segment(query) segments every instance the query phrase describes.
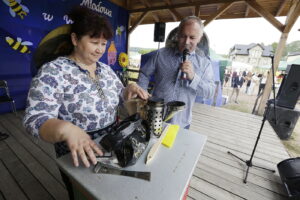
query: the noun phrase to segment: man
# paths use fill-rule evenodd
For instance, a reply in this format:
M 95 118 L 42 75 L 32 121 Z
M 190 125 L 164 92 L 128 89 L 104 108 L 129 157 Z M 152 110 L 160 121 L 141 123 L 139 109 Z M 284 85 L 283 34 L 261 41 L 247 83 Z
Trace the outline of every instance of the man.
M 173 124 L 178 124 L 182 127 L 188 129 L 190 125 L 192 117 L 192 107 L 195 101 L 196 96 L 200 96 L 204 99 L 209 99 L 213 97 L 214 93 L 214 78 L 213 71 L 210 60 L 197 48 L 197 45 L 200 41 L 203 34 L 203 26 L 201 20 L 193 15 L 182 20 L 178 29 L 177 42 L 175 47 L 166 47 L 159 50 L 148 60 L 141 70 L 138 83 L 143 89 L 147 89 L 151 75 L 154 74 L 155 80 L 153 92 L 152 96 L 164 99 L 165 102 L 176 101 L 181 101 L 185 102 L 186 106 L 185 110 L 176 114 L 170 122 Z M 187 59 L 183 59 L 183 53 L 185 49 L 189 55 Z
M 230 97 L 230 101 L 229 99 L 230 103 L 235 92 L 236 94 L 235 103 L 239 104 L 238 103 L 238 98 L 240 90 L 240 89 L 242 86 L 244 82 L 244 79 L 242 75 L 242 72 L 240 72 L 239 75 L 234 78 L 233 77 L 232 83 L 233 81 L 233 87 L 232 85 L 233 89 Z

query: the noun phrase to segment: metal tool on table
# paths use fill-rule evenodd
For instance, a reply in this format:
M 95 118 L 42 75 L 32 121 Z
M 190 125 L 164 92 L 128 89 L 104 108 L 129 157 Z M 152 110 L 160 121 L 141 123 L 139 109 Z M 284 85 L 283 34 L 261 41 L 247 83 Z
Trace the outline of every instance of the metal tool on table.
M 99 162 L 98 161 L 94 168 L 94 173 L 107 174 L 111 174 L 118 175 L 127 176 L 135 178 L 142 179 L 148 181 L 150 181 L 151 177 L 151 172 L 136 171 L 132 171 L 120 169 L 103 163 Z

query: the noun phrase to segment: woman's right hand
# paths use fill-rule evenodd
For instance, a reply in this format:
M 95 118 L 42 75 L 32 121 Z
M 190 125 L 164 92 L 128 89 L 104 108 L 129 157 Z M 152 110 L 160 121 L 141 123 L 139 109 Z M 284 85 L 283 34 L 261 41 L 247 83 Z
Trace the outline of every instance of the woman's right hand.
M 86 167 L 90 167 L 90 162 L 95 165 L 97 162 L 95 153 L 100 156 L 103 154 L 99 147 L 97 145 L 84 130 L 74 125 L 73 124 L 71 128 L 69 128 L 68 132 L 63 135 L 64 139 L 63 139 L 67 144 L 71 152 L 72 157 L 74 165 L 74 166 L 78 167 L 79 165 L 79 158 L 83 163 Z
M 54 119 L 48 119 L 40 128 L 40 135 L 42 139 L 48 142 L 54 143 L 63 141 L 66 142 L 71 152 L 73 162 L 76 167 L 79 166 L 79 158 L 87 168 L 90 166 L 90 162 L 95 165 L 97 162 L 95 153 L 101 156 L 103 153 L 97 145 L 90 137 L 86 132 L 79 127 L 69 122 L 53 118 Z

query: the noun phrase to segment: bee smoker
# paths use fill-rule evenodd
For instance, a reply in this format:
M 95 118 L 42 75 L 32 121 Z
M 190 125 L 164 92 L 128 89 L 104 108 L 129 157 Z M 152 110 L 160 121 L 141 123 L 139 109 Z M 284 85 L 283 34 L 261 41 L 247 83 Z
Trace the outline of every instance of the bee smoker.
M 163 126 L 163 122 L 168 121 L 173 118 L 173 117 L 178 111 L 182 111 L 185 107 L 185 103 L 180 101 L 172 101 L 165 104 L 163 99 L 151 97 L 148 101 L 147 106 L 146 104 L 147 116 L 147 121 L 150 128 L 150 133 L 158 137 L 161 135 Z

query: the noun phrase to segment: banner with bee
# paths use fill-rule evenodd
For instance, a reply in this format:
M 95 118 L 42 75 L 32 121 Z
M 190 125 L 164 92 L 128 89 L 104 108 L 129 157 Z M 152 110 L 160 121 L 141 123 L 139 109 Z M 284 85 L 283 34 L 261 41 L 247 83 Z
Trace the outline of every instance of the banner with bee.
M 114 38 L 108 42 L 106 53 L 102 56 L 101 61 L 110 65 L 115 70 L 123 70 L 117 61 L 117 56 L 122 52 L 127 52 L 127 41 L 128 11 L 114 4 L 107 0 L 42 0 L 35 1 L 29 0 L 0 0 L 0 14 L 1 12 L 0 22 L 0 80 L 7 80 L 10 92 L 16 103 L 17 109 L 24 109 L 30 82 L 37 70 L 32 61 L 35 51 L 43 37 L 52 30 L 62 25 L 73 23 L 67 14 L 73 6 L 78 5 L 87 7 L 104 16 L 111 22 L 114 30 Z M 11 111 L 8 105 L 0 104 L 0 113 Z

